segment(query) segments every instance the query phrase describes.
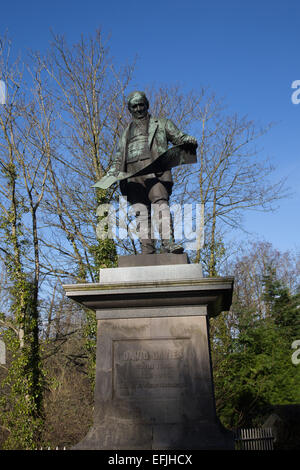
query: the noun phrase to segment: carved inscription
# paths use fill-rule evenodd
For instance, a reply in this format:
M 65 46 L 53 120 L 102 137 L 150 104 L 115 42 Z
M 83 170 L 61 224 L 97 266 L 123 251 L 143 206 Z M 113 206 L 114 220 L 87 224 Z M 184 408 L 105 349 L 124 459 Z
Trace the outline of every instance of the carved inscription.
M 141 398 L 145 397 L 152 398 L 160 397 L 169 398 L 177 398 L 183 393 L 187 386 L 185 377 L 186 371 L 184 365 L 187 353 L 188 339 L 162 339 L 156 340 L 140 340 L 116 341 L 114 349 L 114 392 L 116 397 L 123 398 Z

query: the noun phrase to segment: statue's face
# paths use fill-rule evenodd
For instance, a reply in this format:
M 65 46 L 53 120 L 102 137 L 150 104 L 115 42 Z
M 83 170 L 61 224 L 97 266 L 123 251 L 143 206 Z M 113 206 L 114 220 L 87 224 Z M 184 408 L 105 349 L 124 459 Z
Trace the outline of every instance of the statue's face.
M 148 112 L 147 104 L 146 104 L 144 99 L 140 96 L 135 96 L 130 102 L 128 107 L 131 114 L 135 119 L 140 119 L 145 118 Z

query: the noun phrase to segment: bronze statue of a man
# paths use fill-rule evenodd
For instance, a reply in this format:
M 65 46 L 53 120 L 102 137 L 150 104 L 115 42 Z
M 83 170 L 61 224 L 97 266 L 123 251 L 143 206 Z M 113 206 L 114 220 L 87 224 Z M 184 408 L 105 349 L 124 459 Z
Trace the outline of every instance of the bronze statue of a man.
M 162 159 L 160 166 L 153 167 L 153 163 L 160 161 L 159 157 L 167 153 L 169 141 L 176 146 L 183 144 L 197 148 L 197 142 L 195 138 L 180 131 L 171 120 L 163 118 L 155 118 L 148 113 L 149 103 L 145 93 L 140 91 L 135 91 L 128 96 L 128 108 L 132 116 L 132 120 L 125 130 L 120 139 L 113 163 L 109 171 L 108 176 L 126 175 L 131 177 L 120 177 L 120 186 L 122 194 L 126 196 L 130 204 L 143 204 L 147 209 L 148 236 L 140 239 L 142 254 L 148 254 L 155 253 L 155 246 L 154 241 L 151 237 L 151 204 L 158 205 L 162 220 L 167 218 L 170 223 L 170 233 L 168 238 L 164 238 L 164 234 L 161 234 L 161 252 L 179 253 L 183 251 L 182 247 L 175 244 L 169 206 L 169 198 L 171 194 L 173 183 L 171 171 Z M 179 161 L 185 163 L 180 156 Z M 146 171 L 149 166 L 149 172 Z

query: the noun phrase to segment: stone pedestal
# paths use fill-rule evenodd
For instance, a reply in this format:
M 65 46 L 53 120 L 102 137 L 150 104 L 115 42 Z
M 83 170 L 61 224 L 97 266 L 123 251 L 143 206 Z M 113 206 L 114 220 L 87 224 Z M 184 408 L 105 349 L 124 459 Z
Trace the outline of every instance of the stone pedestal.
M 233 284 L 233 278 L 202 278 L 201 266 L 192 264 L 162 264 L 154 266 L 134 266 L 131 258 L 129 267 L 100 270 L 100 284 L 87 284 L 64 286 L 68 297 L 96 311 L 98 323 L 94 425 L 84 439 L 74 449 L 170 449 L 174 450 L 189 449 L 234 449 L 234 441 L 232 433 L 224 429 L 219 422 L 215 410 L 209 343 L 208 322 L 210 317 L 230 308 Z

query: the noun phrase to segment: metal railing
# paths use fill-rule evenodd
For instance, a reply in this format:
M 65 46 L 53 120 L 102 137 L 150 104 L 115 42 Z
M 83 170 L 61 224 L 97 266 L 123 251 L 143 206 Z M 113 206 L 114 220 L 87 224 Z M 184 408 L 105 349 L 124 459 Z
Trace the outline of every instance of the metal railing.
M 236 450 L 274 450 L 274 445 L 273 447 L 274 440 L 272 428 L 244 428 L 236 430 L 235 435 L 235 446 Z
M 63 448 L 56 446 L 57 447 L 52 447 L 54 448 L 47 446 L 49 447 L 43 447 L 37 448 L 34 450 L 39 450 L 43 451 L 48 450 L 66 450 L 66 447 L 61 447 Z

